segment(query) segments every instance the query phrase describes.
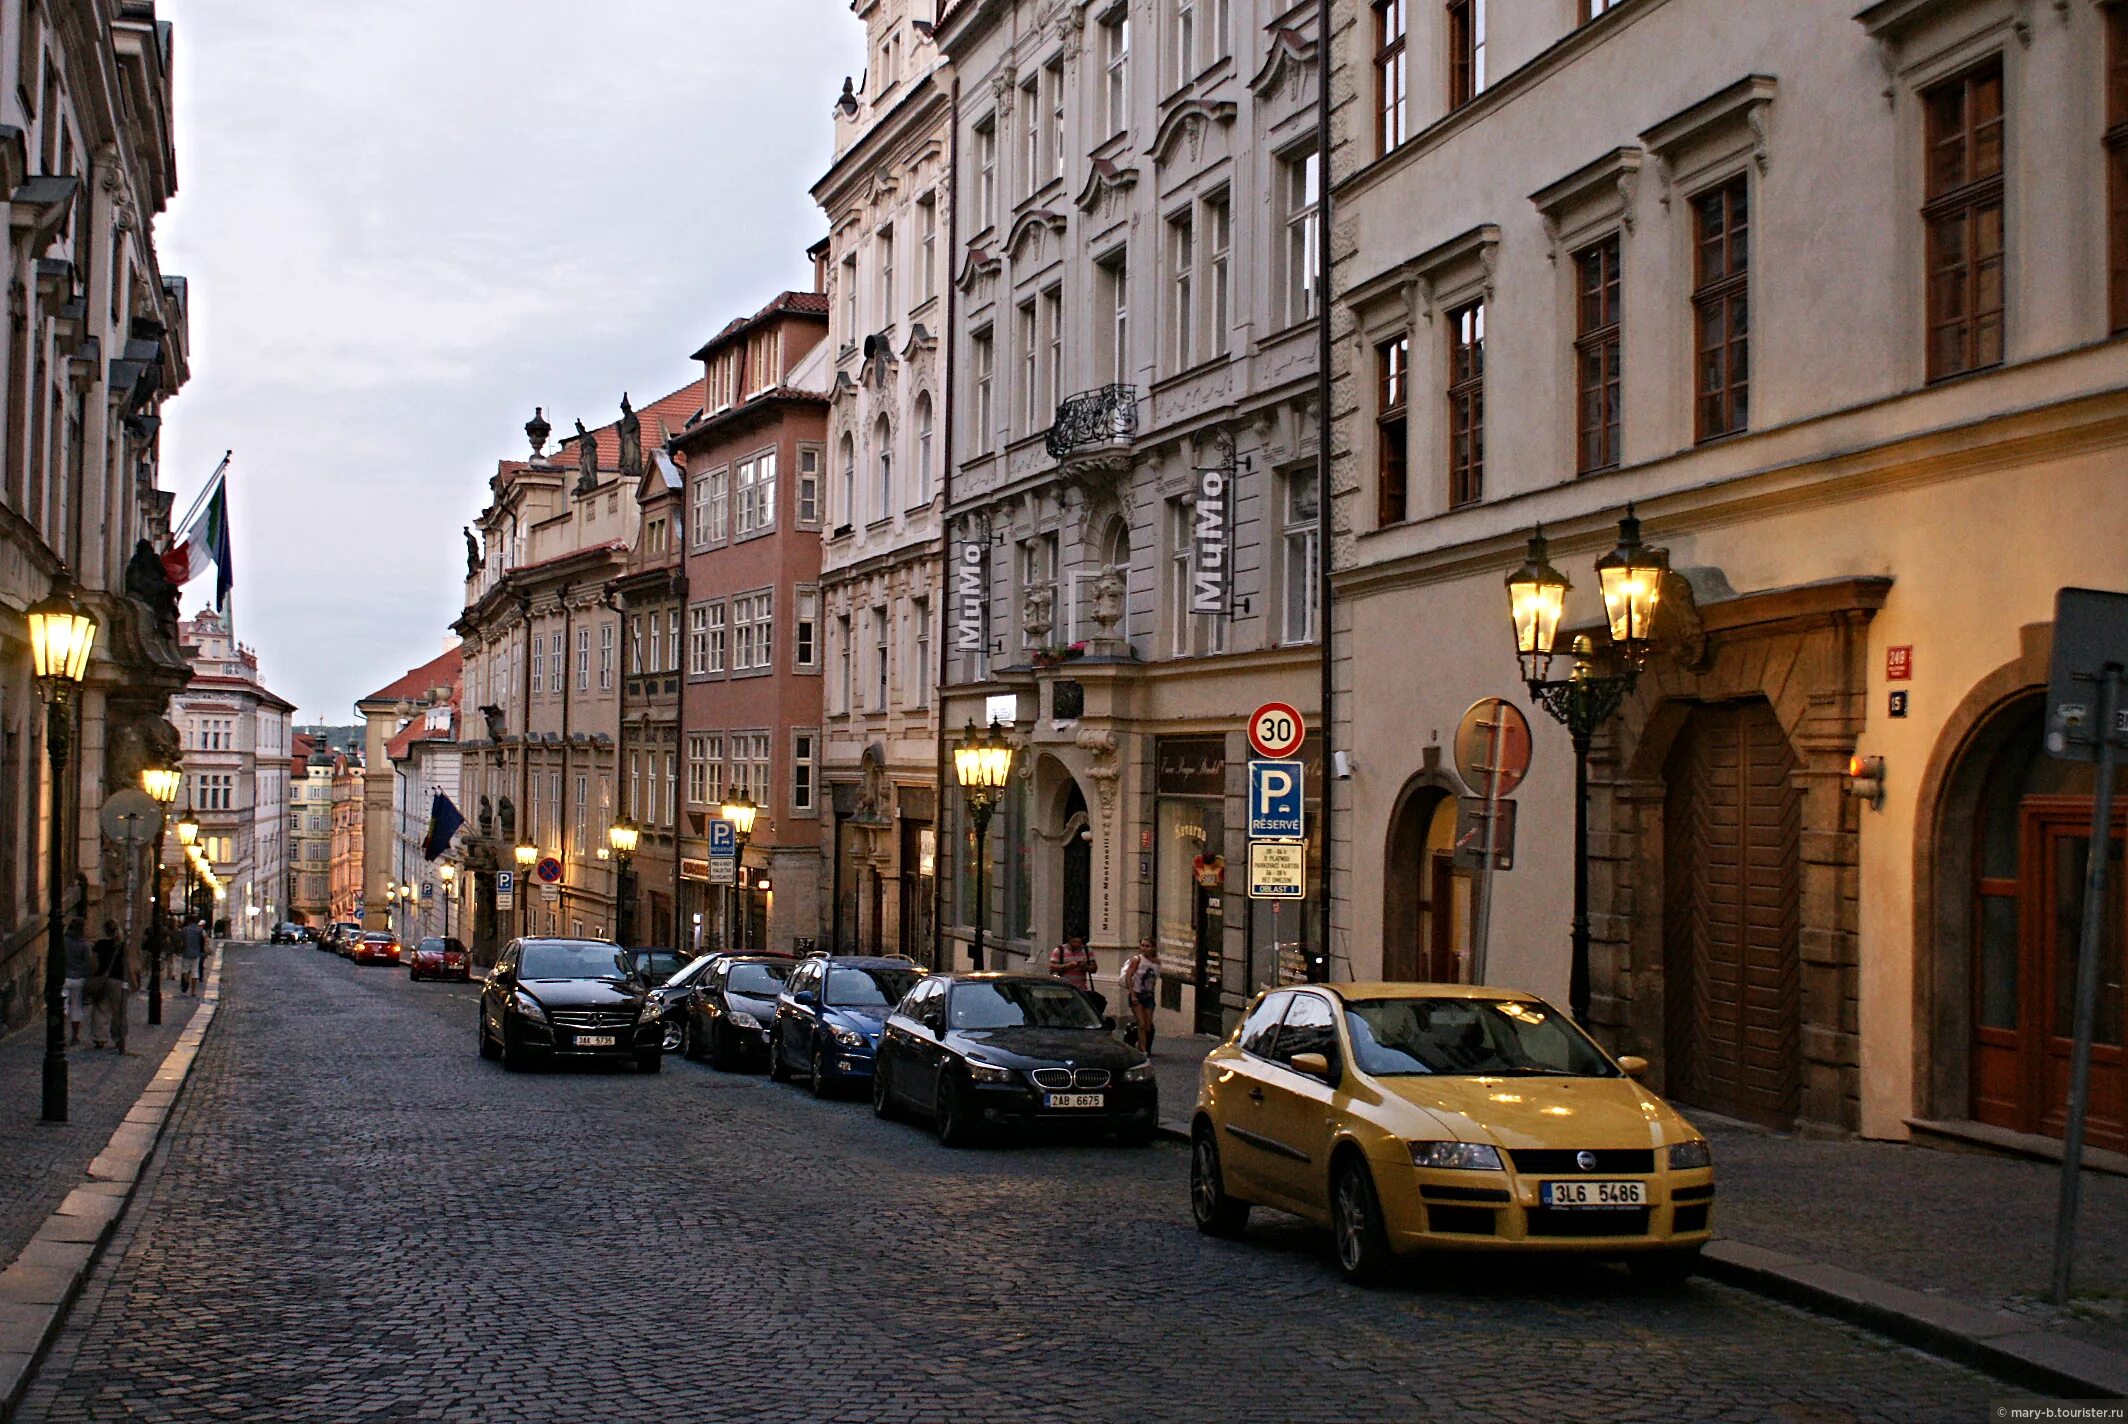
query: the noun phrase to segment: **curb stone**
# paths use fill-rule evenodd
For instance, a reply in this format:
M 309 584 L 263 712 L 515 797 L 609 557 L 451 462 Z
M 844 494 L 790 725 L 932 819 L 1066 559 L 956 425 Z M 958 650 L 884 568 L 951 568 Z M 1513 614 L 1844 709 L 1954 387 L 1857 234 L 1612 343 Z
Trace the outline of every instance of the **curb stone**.
M 218 1011 L 224 945 L 216 945 L 197 1007 L 158 1069 L 98 1155 L 89 1164 L 84 1179 L 58 1206 L 0 1277 L 0 1424 L 13 1420 L 38 1363 L 63 1324 L 70 1307 L 124 1215 L 149 1158 L 155 1150 Z

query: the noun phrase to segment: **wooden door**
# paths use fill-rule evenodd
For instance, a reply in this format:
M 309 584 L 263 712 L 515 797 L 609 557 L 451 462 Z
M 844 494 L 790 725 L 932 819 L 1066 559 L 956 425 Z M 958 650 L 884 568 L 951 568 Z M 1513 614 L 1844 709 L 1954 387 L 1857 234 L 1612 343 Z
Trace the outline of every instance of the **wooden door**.
M 1426 943 L 1423 976 L 1427 983 L 1456 983 L 1461 977 L 1456 948 L 1456 910 L 1455 875 L 1452 853 L 1434 850 L 1427 857 Z
M 1686 1102 L 1772 1126 L 1790 1126 L 1797 1116 L 1801 1080 L 1799 931 L 1801 795 L 1794 783 L 1795 757 L 1768 703 L 1756 700 L 1695 710 L 1669 760 L 1665 828 L 1666 1081 L 1670 1094 Z

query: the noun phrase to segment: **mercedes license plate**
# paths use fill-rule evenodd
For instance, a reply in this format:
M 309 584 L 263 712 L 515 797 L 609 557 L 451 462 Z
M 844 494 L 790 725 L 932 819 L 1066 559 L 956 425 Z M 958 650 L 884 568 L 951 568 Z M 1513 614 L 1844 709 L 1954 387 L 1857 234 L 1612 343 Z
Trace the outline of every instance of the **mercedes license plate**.
M 1054 1109 L 1099 1109 L 1105 1107 L 1105 1095 L 1101 1093 L 1045 1093 L 1044 1098 L 1044 1107 Z
M 616 1040 L 613 1035 L 586 1035 L 580 1034 L 575 1036 L 574 1041 L 575 1046 L 579 1048 L 609 1048 L 615 1046 Z
M 1622 1209 L 1643 1207 L 1648 1204 L 1646 1184 L 1636 1181 L 1557 1181 L 1541 1183 L 1541 1202 L 1546 1207 L 1565 1208 Z

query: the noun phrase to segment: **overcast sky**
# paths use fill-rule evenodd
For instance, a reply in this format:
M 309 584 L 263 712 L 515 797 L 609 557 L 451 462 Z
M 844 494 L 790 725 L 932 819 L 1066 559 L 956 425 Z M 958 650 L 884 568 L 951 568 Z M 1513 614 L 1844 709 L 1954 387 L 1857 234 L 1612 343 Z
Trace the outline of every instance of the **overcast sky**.
M 267 685 L 299 705 L 301 721 L 352 721 L 352 701 L 438 653 L 462 601 L 463 526 L 483 507 L 495 460 L 525 455 L 522 427 L 539 404 L 559 434 L 614 418 L 624 388 L 642 406 L 698 374 L 687 356 L 727 320 L 810 278 L 803 250 L 826 229 L 807 192 L 830 158 L 832 100 L 862 63 L 863 31 L 844 0 L 163 0 L 159 12 L 174 23 L 180 191 L 156 230 L 165 272 L 191 279 L 192 381 L 168 408 L 163 471 L 181 514 L 229 447 L 237 634 L 258 649 Z M 206 579 L 187 591 L 188 612 L 212 593 Z

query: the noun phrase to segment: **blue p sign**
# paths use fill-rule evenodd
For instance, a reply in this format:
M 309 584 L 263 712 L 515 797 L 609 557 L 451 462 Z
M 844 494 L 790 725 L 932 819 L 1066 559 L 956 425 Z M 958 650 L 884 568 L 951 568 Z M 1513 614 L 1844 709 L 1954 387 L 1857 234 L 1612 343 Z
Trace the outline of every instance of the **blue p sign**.
M 1248 834 L 1251 839 L 1298 839 L 1304 836 L 1304 787 L 1303 764 L 1298 760 L 1253 760 L 1249 763 Z

